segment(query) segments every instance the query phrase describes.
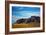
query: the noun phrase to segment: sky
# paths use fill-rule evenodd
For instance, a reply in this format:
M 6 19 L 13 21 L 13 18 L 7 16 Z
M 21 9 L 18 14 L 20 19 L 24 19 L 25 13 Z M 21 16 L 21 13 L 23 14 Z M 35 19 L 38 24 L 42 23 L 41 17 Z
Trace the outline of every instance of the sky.
M 23 18 L 30 18 L 32 16 L 41 16 L 39 15 L 40 13 L 40 8 L 38 7 L 24 7 L 16 6 L 12 6 L 12 23 L 16 22 L 16 20 Z

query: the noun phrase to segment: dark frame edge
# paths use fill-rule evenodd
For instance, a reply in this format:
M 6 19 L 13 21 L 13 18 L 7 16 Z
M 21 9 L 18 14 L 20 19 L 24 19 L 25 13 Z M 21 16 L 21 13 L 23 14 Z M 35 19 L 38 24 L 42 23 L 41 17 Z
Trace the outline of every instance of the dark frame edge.
M 15 3 L 15 1 L 5 1 L 5 33 L 6 35 L 9 34 L 13 34 L 24 33 L 33 33 L 37 32 L 35 33 L 40 32 L 45 32 L 45 24 L 43 24 L 43 30 L 39 30 L 33 31 L 29 31 L 17 32 L 9 32 L 9 24 L 7 22 L 9 19 L 9 12 L 6 11 L 9 11 L 8 7 L 10 6 L 8 6 L 10 2 L 11 3 Z M 43 23 L 45 23 L 45 3 L 41 3 L 40 5 L 43 5 L 43 21 L 44 19 Z M 36 2 L 31 2 L 32 4 L 36 4 L 38 2 L 34 3 Z M 30 2 L 25 2 L 28 3 L 30 4 Z M 17 0 L 16 3 L 18 2 Z M 39 5 L 39 3 L 37 4 Z M 20 1 L 19 0 L 19 2 L 20 2 Z M 7 18 L 8 18 L 8 19 L 7 20 Z M 8 3 L 8 2 L 9 2 L 9 3 Z

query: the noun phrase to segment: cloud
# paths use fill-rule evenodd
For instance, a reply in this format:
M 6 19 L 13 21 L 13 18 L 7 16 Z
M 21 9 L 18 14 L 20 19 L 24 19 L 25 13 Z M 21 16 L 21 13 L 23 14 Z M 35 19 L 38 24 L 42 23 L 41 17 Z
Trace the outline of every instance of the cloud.
M 23 11 L 15 13 L 17 14 L 16 17 L 17 15 L 20 16 L 20 15 L 25 17 L 25 16 L 29 17 L 27 16 L 33 16 L 31 15 L 38 16 L 39 16 L 40 13 L 38 12 L 33 12 L 29 11 L 31 12 L 26 11 Z
M 28 18 L 32 16 L 39 16 L 39 14 L 37 13 L 26 13 L 22 14 L 21 12 L 21 15 Z
M 12 16 L 12 23 L 17 22 L 15 21 L 19 19 L 15 16 Z
M 17 9 L 20 9 L 18 10 L 25 9 L 23 7 Z
M 23 17 L 24 18 L 28 18 L 32 16 L 41 16 L 39 14 L 41 13 L 37 12 L 33 12 L 29 11 L 31 12 L 26 11 L 23 11 L 19 12 L 15 12 L 13 16 L 15 15 L 17 17 L 22 18 Z M 16 18 L 16 19 L 17 19 L 18 18 Z

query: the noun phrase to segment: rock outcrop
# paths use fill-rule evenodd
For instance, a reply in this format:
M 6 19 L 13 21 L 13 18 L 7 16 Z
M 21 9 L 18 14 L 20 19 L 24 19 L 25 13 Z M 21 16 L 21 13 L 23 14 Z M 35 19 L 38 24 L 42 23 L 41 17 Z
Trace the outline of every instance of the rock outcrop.
M 38 16 L 31 16 L 31 18 L 23 19 L 23 18 L 16 21 L 16 23 L 20 24 L 21 23 L 28 23 L 35 22 L 39 22 L 40 24 L 40 17 Z

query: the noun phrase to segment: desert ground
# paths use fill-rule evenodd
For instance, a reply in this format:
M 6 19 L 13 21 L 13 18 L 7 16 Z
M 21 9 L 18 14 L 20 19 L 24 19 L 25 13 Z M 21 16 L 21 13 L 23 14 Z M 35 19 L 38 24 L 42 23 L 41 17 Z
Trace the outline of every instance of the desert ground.
M 27 28 L 36 27 L 40 27 L 40 23 L 36 22 L 33 22 L 29 23 L 21 23 L 19 24 L 15 23 L 17 24 L 12 24 L 12 28 Z

